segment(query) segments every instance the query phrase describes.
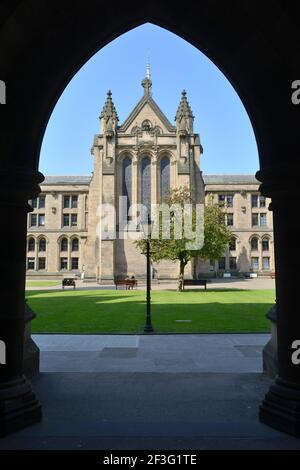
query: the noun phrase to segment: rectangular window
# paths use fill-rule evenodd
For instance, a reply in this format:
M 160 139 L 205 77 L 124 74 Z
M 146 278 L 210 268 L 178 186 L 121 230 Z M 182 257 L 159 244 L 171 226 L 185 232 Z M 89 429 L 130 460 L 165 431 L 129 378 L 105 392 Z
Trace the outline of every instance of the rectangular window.
M 258 271 L 259 267 L 259 258 L 257 257 L 252 257 L 251 260 L 251 266 L 253 271 Z
M 260 206 L 261 208 L 265 208 L 266 206 L 266 200 L 265 196 L 260 196 L 259 198 L 260 202 Z
M 33 227 L 37 225 L 37 215 L 35 214 L 30 214 L 30 226 Z
M 230 257 L 229 260 L 229 268 L 232 270 L 236 270 L 237 268 L 237 266 L 236 257 Z
M 226 197 L 227 208 L 228 207 L 233 207 L 233 196 L 232 194 L 228 194 Z
M 258 195 L 252 194 L 251 196 L 251 200 L 252 208 L 257 208 L 258 206 Z
M 38 217 L 38 225 L 41 226 L 45 226 L 45 214 L 39 214 Z
M 42 257 L 38 258 L 38 269 L 41 270 L 45 270 L 46 266 L 46 259 L 45 257 Z
M 68 214 L 63 214 L 63 225 L 64 227 L 68 227 L 70 224 L 70 215 Z
M 37 208 L 37 198 L 35 198 L 30 201 L 32 208 Z
M 227 226 L 231 226 L 235 225 L 233 223 L 233 213 L 228 213 L 227 216 Z
M 225 195 L 221 195 L 221 193 L 218 197 L 219 206 L 220 205 L 222 206 L 225 205 Z
M 27 258 L 27 269 L 30 270 L 34 270 L 35 268 L 35 258 Z
M 71 225 L 72 227 L 77 226 L 77 214 L 71 214 Z
M 73 208 L 77 208 L 78 204 L 78 196 L 76 195 L 72 195 L 71 200 L 71 207 Z
M 252 226 L 258 226 L 258 213 L 252 213 Z
M 67 270 L 68 268 L 68 258 L 66 257 L 61 257 L 60 260 L 60 269 L 63 270 Z
M 45 208 L 45 196 L 43 195 L 41 196 L 39 196 L 38 201 L 38 207 L 41 208 Z
M 63 208 L 69 208 L 70 206 L 70 196 L 64 196 L 63 199 Z
M 73 270 L 77 270 L 78 268 L 78 259 L 77 257 L 75 258 L 71 258 L 72 271 Z
M 225 257 L 221 257 L 219 260 L 218 264 L 219 266 L 219 270 L 225 270 L 225 264 L 226 262 Z
M 266 226 L 267 224 L 267 214 L 265 213 L 260 213 L 260 226 Z
M 268 257 L 263 257 L 263 270 L 267 270 L 266 271 L 270 270 L 270 258 Z

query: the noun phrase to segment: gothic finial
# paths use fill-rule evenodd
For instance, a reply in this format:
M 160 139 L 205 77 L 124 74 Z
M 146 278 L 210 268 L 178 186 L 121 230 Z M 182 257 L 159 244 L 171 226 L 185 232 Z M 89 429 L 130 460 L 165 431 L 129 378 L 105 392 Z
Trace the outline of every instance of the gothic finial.
M 152 82 L 150 78 L 146 77 L 142 82 L 142 85 L 144 89 L 144 94 L 147 96 L 151 96 L 151 92 Z
M 149 51 L 148 49 L 147 57 L 146 76 L 142 82 L 143 83 L 141 83 L 144 89 L 144 95 L 147 96 L 151 96 L 151 91 L 152 83 L 151 79 L 150 66 Z
M 118 121 L 118 117 L 115 106 L 112 100 L 112 94 L 111 90 L 108 90 L 107 95 L 107 97 L 104 106 L 100 115 L 100 118 L 104 118 L 106 119 L 113 118 Z
M 189 117 L 194 118 L 192 111 L 189 104 L 186 96 L 187 94 L 186 90 L 183 90 L 182 93 L 180 104 L 179 104 L 176 115 L 175 120 L 177 120 L 183 117 Z

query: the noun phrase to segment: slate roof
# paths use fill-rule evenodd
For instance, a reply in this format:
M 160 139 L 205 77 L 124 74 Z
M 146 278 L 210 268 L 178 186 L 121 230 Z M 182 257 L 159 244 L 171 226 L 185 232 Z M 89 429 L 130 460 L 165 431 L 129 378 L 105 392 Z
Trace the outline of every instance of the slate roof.
M 241 175 L 217 175 L 203 174 L 204 183 L 207 185 L 235 185 L 233 184 L 239 185 L 244 184 L 246 185 L 253 184 L 257 185 L 261 183 L 256 179 L 254 175 L 245 174 Z M 46 176 L 44 182 L 43 180 L 42 185 L 89 185 L 91 180 L 92 176 L 72 176 L 68 175 L 66 176 Z
M 89 184 L 91 180 L 91 176 L 73 176 L 67 175 L 69 176 L 46 176 L 44 181 L 40 184 L 45 185 L 68 185 L 72 184 L 77 185 L 89 185 Z
M 209 184 L 212 185 L 239 185 L 243 184 L 246 185 L 253 184 L 257 185 L 261 183 L 256 179 L 254 175 L 247 174 L 227 175 L 209 175 L 203 174 L 204 183 L 207 185 Z

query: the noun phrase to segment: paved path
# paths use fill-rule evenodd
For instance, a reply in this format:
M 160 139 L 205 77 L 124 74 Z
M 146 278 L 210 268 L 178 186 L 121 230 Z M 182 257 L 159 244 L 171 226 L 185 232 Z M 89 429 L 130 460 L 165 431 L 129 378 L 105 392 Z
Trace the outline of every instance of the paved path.
M 300 440 L 283 434 L 258 422 L 258 411 L 259 405 L 271 383 L 260 374 L 188 373 L 166 374 L 158 373 L 80 373 L 44 373 L 32 382 L 43 407 L 43 419 L 40 423 L 0 440 L 0 449 L 102 449 L 106 450 L 117 449 L 148 449 L 152 450 L 167 449 L 182 449 L 191 450 L 214 449 L 300 449 Z
M 268 339 L 268 335 L 248 334 L 224 335 L 155 335 L 151 336 L 123 335 L 34 335 L 41 349 L 42 373 L 33 380 L 34 388 L 43 406 L 43 418 L 41 422 L 0 440 L 0 450 L 33 449 L 43 450 L 50 449 L 81 449 L 108 450 L 121 449 L 134 451 L 138 449 L 161 450 L 215 450 L 226 449 L 237 450 L 262 449 L 266 450 L 291 449 L 300 450 L 300 440 L 281 433 L 260 423 L 258 419 L 259 406 L 269 388 L 271 381 L 261 373 L 261 348 Z
M 264 334 L 181 334 L 175 335 L 168 335 L 32 335 L 41 350 L 41 372 L 48 372 L 157 372 L 161 373 L 208 372 L 245 373 L 262 371 L 262 349 L 269 339 L 270 335 Z
M 266 278 L 246 279 L 239 278 L 235 279 L 212 279 L 208 285 L 208 289 L 271 289 L 275 289 L 275 280 L 270 278 Z M 111 283 L 103 284 L 99 284 L 96 282 L 84 282 L 80 280 L 76 280 L 76 290 L 108 290 L 115 289 L 115 285 Z M 177 281 L 159 281 L 154 280 L 152 284 L 152 290 L 177 290 Z M 61 290 L 61 281 L 58 281 L 58 285 L 51 286 L 47 287 L 43 286 L 37 287 L 27 287 L 26 290 Z M 145 281 L 138 281 L 138 289 L 143 291 L 146 287 Z M 186 289 L 195 289 L 198 287 L 188 287 Z M 203 287 L 199 287 L 199 289 L 203 289 Z

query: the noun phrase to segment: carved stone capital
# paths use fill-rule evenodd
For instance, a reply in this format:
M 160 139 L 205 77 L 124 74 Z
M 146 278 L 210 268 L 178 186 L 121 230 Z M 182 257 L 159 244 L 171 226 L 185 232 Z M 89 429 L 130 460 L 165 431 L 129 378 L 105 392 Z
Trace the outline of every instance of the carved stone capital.
M 0 205 L 23 206 L 27 211 L 31 210 L 27 200 L 37 197 L 41 191 L 40 184 L 45 179 L 41 172 L 31 173 L 27 173 L 11 171 L 0 171 L 0 177 L 1 181 L 0 190 Z

